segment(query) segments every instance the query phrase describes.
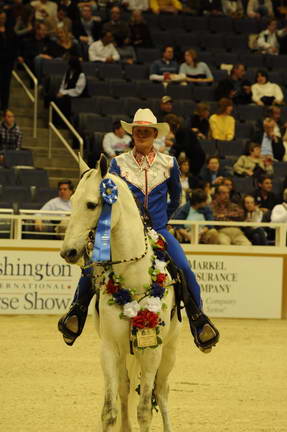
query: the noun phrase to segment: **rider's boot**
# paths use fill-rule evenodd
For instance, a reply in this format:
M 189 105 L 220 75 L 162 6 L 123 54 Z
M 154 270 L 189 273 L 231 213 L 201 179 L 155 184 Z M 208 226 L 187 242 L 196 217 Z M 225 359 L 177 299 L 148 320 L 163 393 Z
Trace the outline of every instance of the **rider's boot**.
M 63 334 L 63 339 L 67 345 L 72 346 L 76 339 L 82 333 L 85 323 L 87 317 L 88 309 L 91 300 L 95 293 L 93 289 L 92 280 L 91 275 L 89 271 L 83 272 L 80 279 L 71 305 L 69 310 L 66 314 L 62 316 L 58 322 L 58 327 L 59 331 Z

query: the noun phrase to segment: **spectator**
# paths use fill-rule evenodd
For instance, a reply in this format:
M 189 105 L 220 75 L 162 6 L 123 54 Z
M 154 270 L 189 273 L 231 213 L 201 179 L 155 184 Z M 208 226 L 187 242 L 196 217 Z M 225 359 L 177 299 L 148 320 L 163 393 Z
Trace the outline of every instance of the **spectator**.
M 229 191 L 229 197 L 231 201 L 232 202 L 236 204 L 241 204 L 242 200 L 241 194 L 237 191 L 236 190 L 233 178 L 229 177 L 224 177 L 221 183 L 223 185 L 227 187 Z
M 127 134 L 125 132 L 121 125 L 121 121 L 117 120 L 113 124 L 113 131 L 106 134 L 103 139 L 103 147 L 104 151 L 108 157 L 112 158 L 130 149 L 131 137 Z
M 268 16 L 272 17 L 274 15 L 272 1 L 270 0 L 249 0 L 248 2 L 247 9 L 247 13 L 248 17 L 253 18 L 259 18 L 263 17 Z
M 156 117 L 159 122 L 165 122 L 166 116 L 170 114 L 174 114 L 173 111 L 173 101 L 171 97 L 166 95 L 167 96 L 163 96 L 160 100 L 160 103 L 159 110 Z
M 212 74 L 207 64 L 198 60 L 198 56 L 197 52 L 193 49 L 185 50 L 185 62 L 180 66 L 179 73 L 185 75 L 185 81 L 189 82 L 200 83 L 211 83 L 214 79 Z
M 74 190 L 74 186 L 70 180 L 63 180 L 58 183 L 58 196 L 50 200 L 42 206 L 40 210 L 47 210 L 47 216 L 49 215 L 49 211 L 56 211 L 71 212 L 71 203 L 70 199 L 72 195 Z M 47 229 L 42 221 L 38 219 L 35 222 L 35 230 L 41 232 Z M 47 223 L 47 221 L 44 222 Z
M 56 103 L 65 116 L 66 116 L 69 121 L 71 117 L 71 100 L 74 98 L 79 97 L 84 95 L 87 84 L 87 80 L 85 74 L 83 73 L 81 63 L 78 57 L 70 57 L 67 70 L 63 78 L 58 92 L 56 98 Z
M 230 16 L 233 18 L 241 18 L 244 14 L 244 10 L 243 5 L 241 0 L 222 0 L 222 4 L 223 12 L 225 15 Z
M 138 12 L 141 14 L 142 11 L 147 11 L 149 8 L 149 1 L 147 0 L 127 0 L 126 5 L 127 3 L 127 8 L 133 12 Z
M 236 204 L 231 202 L 228 187 L 221 185 L 219 185 L 216 190 L 214 199 L 211 204 L 211 207 L 216 221 L 242 221 L 244 218 L 244 213 L 243 209 Z M 228 245 L 242 245 L 247 246 L 251 244 L 247 237 L 243 234 L 242 230 L 237 227 L 230 227 L 218 228 L 218 243 Z
M 64 29 L 65 32 L 70 33 L 71 33 L 72 29 L 72 23 L 71 19 L 67 17 L 67 7 L 61 5 L 58 9 L 56 18 L 54 17 L 50 17 L 45 20 L 45 23 L 47 27 L 48 34 L 53 36 L 57 34 L 57 30 L 60 29 Z
M 149 28 L 147 24 L 145 23 L 144 19 L 140 10 L 133 10 L 131 14 L 130 24 L 131 39 L 131 43 L 134 47 L 145 48 L 149 48 L 153 46 Z
M 173 147 L 175 143 L 175 137 L 173 133 L 171 132 L 170 132 L 164 137 L 158 138 L 154 140 L 154 147 L 160 152 L 166 154 L 171 154 L 173 150 Z
M 43 23 L 36 24 L 34 32 L 26 38 L 24 38 L 20 47 L 20 55 L 18 58 L 19 62 L 25 62 L 34 73 L 34 60 L 37 56 L 46 51 L 49 43 L 49 39 L 47 35 L 47 26 Z
M 34 22 L 35 17 L 34 10 L 31 6 L 27 5 L 23 6 L 23 7 L 21 15 L 17 17 L 16 22 L 14 29 L 15 30 L 15 34 L 20 37 L 26 37 L 32 34 L 33 30 Z
M 275 206 L 272 211 L 271 216 L 271 222 L 278 223 L 287 223 L 287 189 L 284 189 L 283 196 L 283 202 L 280 204 L 275 205 Z
M 247 222 L 259 222 L 259 223 L 263 221 L 264 215 L 263 211 L 255 204 L 254 196 L 246 194 L 243 199 L 243 207 L 245 218 L 243 219 Z M 250 240 L 253 245 L 267 245 L 267 235 L 263 227 L 245 227 L 243 230 L 248 239 Z
M 3 114 L 3 120 L 0 126 L 0 151 L 11 150 L 19 150 L 21 147 L 22 137 L 22 133 L 19 127 L 15 122 L 15 117 L 13 111 L 6 109 Z
M 275 83 L 270 82 L 267 72 L 263 70 L 258 70 L 255 79 L 256 83 L 251 86 L 252 92 L 252 100 L 258 105 L 262 106 L 267 105 L 278 104 L 282 104 L 284 97 L 281 89 L 279 85 Z
M 220 81 L 219 82 L 217 87 L 215 90 L 215 99 L 219 100 L 224 97 L 224 98 L 231 98 L 234 104 L 248 104 L 252 102 L 251 95 L 251 83 L 245 79 L 246 71 L 246 67 L 242 64 L 235 64 L 232 69 L 229 77 Z
M 222 5 L 221 0 L 201 0 L 200 3 L 201 14 L 206 15 L 211 15 L 215 16 L 222 15 Z
M 103 30 L 107 32 L 111 32 L 114 38 L 116 45 L 116 46 L 120 47 L 126 44 L 130 43 L 130 41 L 131 35 L 129 26 L 121 17 L 121 10 L 119 7 L 115 6 L 111 8 L 110 17 L 111 18 L 109 22 L 105 23 L 103 27 Z
M 113 36 L 111 32 L 107 31 L 103 33 L 102 38 L 97 41 L 92 43 L 89 48 L 89 60 L 91 61 L 100 62 L 111 63 L 119 61 L 120 57 L 118 52 L 113 43 Z
M 162 13 L 171 13 L 176 14 L 181 11 L 182 11 L 182 5 L 180 1 L 178 0 L 150 0 L 150 7 L 153 13 L 157 14 Z
M 253 195 L 256 203 L 260 209 L 270 217 L 270 213 L 275 205 L 279 202 L 276 196 L 272 191 L 273 186 L 271 177 L 267 176 L 263 176 L 259 179 L 258 183 L 258 187 L 255 191 Z
M 200 13 L 200 0 L 186 0 L 182 1 L 182 3 L 183 8 L 182 11 L 183 13 L 195 16 L 198 16 Z
M 71 19 L 72 23 L 75 23 L 80 21 L 80 11 L 78 6 L 77 3 L 72 0 L 60 0 L 59 3 L 59 7 L 64 6 L 66 9 L 68 18 Z
M 285 152 L 285 148 L 283 144 L 282 139 L 275 134 L 275 122 L 273 119 L 266 117 L 263 122 L 263 130 L 257 132 L 254 136 L 254 141 L 255 141 L 261 144 L 261 152 L 262 156 L 266 159 L 270 159 L 271 161 L 275 159 L 281 161 L 283 160 Z
M 277 28 L 277 21 L 274 19 L 270 19 L 267 24 L 267 29 L 260 33 L 257 42 L 257 46 L 259 50 L 260 50 L 262 54 L 268 54 L 275 55 L 279 54 L 280 46 L 279 39 L 286 36 L 287 30 L 286 28 L 279 30 Z
M 209 120 L 211 136 L 214 139 L 226 141 L 230 141 L 234 139 L 235 133 L 235 119 L 231 115 L 233 108 L 233 104 L 231 99 L 225 98 L 221 98 L 218 103 L 218 113 L 211 116 Z
M 244 155 L 240 156 L 236 162 L 233 167 L 235 173 L 239 175 L 252 176 L 258 177 L 265 174 L 272 175 L 273 173 L 272 159 L 262 157 L 261 152 L 261 144 L 251 142 L 248 147 L 248 155 Z
M 92 5 L 87 4 L 81 8 L 81 16 L 80 20 L 73 21 L 73 28 L 72 32 L 76 38 L 86 46 L 99 39 L 101 35 L 102 27 L 101 23 L 93 16 Z
M 119 47 L 117 49 L 120 56 L 121 62 L 125 64 L 132 64 L 136 62 L 136 53 L 134 48 L 131 44 L 131 43 L 130 39 L 125 39 L 122 45 Z
M 268 117 L 274 120 L 274 133 L 276 137 L 282 138 L 285 132 L 287 126 L 287 122 L 283 123 L 281 119 L 281 115 L 282 111 L 281 107 L 276 105 L 272 105 L 268 109 L 266 113 L 266 117 Z M 263 123 L 262 120 L 259 124 L 259 128 L 260 128 L 262 132 L 263 128 Z
M 17 38 L 13 29 L 6 26 L 6 14 L 0 11 L 0 110 L 5 111 L 8 107 L 9 103 L 10 89 L 10 84 L 13 67 L 16 58 L 18 53 L 18 44 Z
M 52 17 L 56 19 L 57 13 L 57 5 L 55 2 L 47 0 L 36 0 L 31 2 L 31 6 L 35 9 L 35 17 L 37 21 L 43 21 L 47 18 Z
M 163 47 L 162 54 L 162 58 L 153 62 L 150 68 L 150 74 L 149 79 L 155 81 L 164 82 L 168 83 L 172 81 L 176 82 L 185 80 L 185 76 L 177 73 L 179 68 L 177 62 L 173 60 L 174 56 L 174 50 L 172 46 L 168 45 Z
M 196 109 L 191 117 L 190 122 L 190 126 L 192 131 L 196 134 L 197 138 L 202 139 L 207 139 L 209 135 L 209 117 L 210 113 L 209 109 L 209 105 L 201 102 L 197 104 Z
M 194 189 L 200 186 L 200 182 L 198 178 L 194 177 L 190 172 L 190 164 L 188 158 L 184 158 L 179 160 L 178 165 L 179 163 L 180 175 L 180 181 L 182 189 L 180 204 L 181 205 L 185 204 L 187 200 L 188 194 L 192 188 L 193 189 Z
M 220 161 L 219 157 L 215 156 L 210 156 L 207 160 L 207 164 L 203 168 L 200 174 L 200 178 L 207 182 L 209 182 L 211 186 L 215 186 L 221 184 L 223 180 L 223 179 L 226 175 L 226 171 L 220 167 Z

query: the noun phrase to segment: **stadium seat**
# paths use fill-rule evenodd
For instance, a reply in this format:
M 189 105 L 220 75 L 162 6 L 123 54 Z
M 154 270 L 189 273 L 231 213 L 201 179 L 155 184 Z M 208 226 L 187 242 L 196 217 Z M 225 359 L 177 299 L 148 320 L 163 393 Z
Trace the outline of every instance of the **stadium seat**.
M 169 32 L 172 30 L 177 30 L 182 28 L 182 24 L 181 17 L 180 15 L 168 14 L 159 14 L 159 27 L 163 30 L 165 30 Z
M 192 48 L 196 48 L 199 46 L 200 40 L 200 34 L 196 33 L 185 33 L 177 32 L 175 35 L 175 45 L 179 46 L 183 52 L 186 49 Z
M 152 99 L 151 99 L 144 101 L 141 99 L 133 97 L 128 97 L 130 98 L 125 98 L 124 103 L 124 111 L 126 115 L 131 119 L 134 115 L 137 109 L 142 108 L 150 108 L 151 104 L 153 107 L 154 103 Z M 159 102 L 157 99 L 157 104 L 159 107 Z
M 17 169 L 16 175 L 17 179 L 16 178 L 17 184 L 18 184 L 22 186 L 35 186 L 45 188 L 49 188 L 49 180 L 47 171 L 43 169 L 39 169 L 35 168 L 36 169 Z
M 83 72 L 88 76 L 93 77 L 97 77 L 98 75 L 98 64 L 93 62 L 83 62 L 82 65 Z
M 220 70 L 212 69 L 212 74 L 214 78 L 215 81 L 217 82 L 221 80 L 226 79 L 228 78 L 228 74 L 226 70 Z
M 131 81 L 135 80 L 137 80 L 135 81 L 148 79 L 149 75 L 149 73 L 148 69 L 145 65 L 141 65 L 134 64 L 130 65 L 125 65 L 125 68 L 124 73 L 127 80 Z
M 245 17 L 247 18 L 235 19 L 233 21 L 233 26 L 235 33 L 255 34 L 259 33 L 260 29 L 259 24 L 257 19 L 249 18 Z
M 238 53 L 233 53 L 221 52 L 219 53 L 214 53 L 213 55 L 216 66 L 218 67 L 222 64 L 230 64 L 234 65 L 234 64 L 238 63 L 239 59 Z
M 274 162 L 273 166 L 274 172 L 274 178 L 282 177 L 286 177 L 287 175 L 287 162 Z
M 239 35 L 229 34 L 224 36 L 224 48 L 232 53 L 237 53 L 238 55 L 241 51 L 243 53 L 248 52 L 248 36 L 244 35 Z
M 91 112 L 94 113 L 99 113 L 98 101 L 98 97 L 96 96 L 97 97 L 85 98 L 72 98 L 71 103 L 71 111 L 73 115 L 76 115 L 82 112 L 85 113 Z
M 214 101 L 214 92 L 215 88 L 214 85 L 195 85 L 193 91 L 193 99 L 197 102 L 201 102 Z
M 12 169 L 0 168 L 0 185 L 5 186 L 11 186 L 16 184 L 16 178 L 15 171 Z
M 236 139 L 250 139 L 251 136 L 254 129 L 254 127 L 253 123 L 247 122 L 246 123 L 236 122 L 236 130 L 235 135 Z
M 202 148 L 207 156 L 217 155 L 218 151 L 214 140 L 201 140 L 200 143 L 202 147 Z
M 241 53 L 240 56 L 240 62 L 244 64 L 247 68 L 253 68 L 260 69 L 264 68 L 264 55 L 260 54 L 255 54 Z
M 224 49 L 223 40 L 224 36 L 220 33 L 221 34 L 208 34 L 208 33 L 201 36 L 199 43 L 201 48 L 205 49 L 212 52 L 218 51 Z
M 252 193 L 254 190 L 254 179 L 251 177 L 243 177 L 233 176 L 233 179 L 236 191 L 242 194 Z
M 143 82 L 139 82 L 138 93 L 139 97 L 143 99 L 147 99 L 151 97 L 160 99 L 161 97 L 165 95 L 165 90 L 164 86 L 160 83 L 155 83 L 147 81 L 147 82 L 141 81 Z
M 281 195 L 283 191 L 283 187 L 284 177 L 274 177 L 272 183 L 273 185 L 272 190 L 277 196 L 281 198 Z
M 223 158 L 231 156 L 238 156 L 242 155 L 244 151 L 245 145 L 242 141 L 238 140 L 234 141 L 220 141 L 219 139 L 216 143 L 217 151 L 219 157 Z
M 178 115 L 182 116 L 185 118 L 189 118 L 193 113 L 196 107 L 196 103 L 192 100 L 183 100 L 179 101 L 175 101 L 175 113 L 178 113 Z
M 9 168 L 14 166 L 21 165 L 33 166 L 33 158 L 32 151 L 30 150 L 7 150 L 5 151 L 4 152 L 4 160 L 5 166 Z
M 106 116 L 115 115 L 120 116 L 121 113 L 124 113 L 123 102 L 119 99 L 115 99 L 111 97 L 99 97 L 98 100 L 99 114 Z
M 208 30 L 213 33 L 232 33 L 233 31 L 233 22 L 232 18 L 226 16 L 223 16 L 219 17 L 209 17 L 208 20 Z
M 139 63 L 141 63 L 146 64 L 151 63 L 156 60 L 161 58 L 161 53 L 159 49 L 157 48 L 138 48 L 136 51 L 137 59 Z
M 206 17 L 196 17 L 188 15 L 183 15 L 183 27 L 186 31 L 191 32 L 196 32 L 201 31 L 199 32 L 204 32 L 208 31 L 208 18 Z
M 252 105 L 237 105 L 236 108 L 237 117 L 238 117 L 240 121 L 253 121 L 255 122 L 259 120 L 263 119 L 263 117 L 265 112 L 265 108 L 261 106 L 250 104 Z
M 88 81 L 88 92 L 90 97 L 105 96 L 109 96 L 110 94 L 110 81 L 101 81 L 95 78 L 89 78 Z
M 265 65 L 267 68 L 272 70 L 285 69 L 287 68 L 287 59 L 286 55 L 266 55 L 265 58 Z
M 185 86 L 178 84 L 169 84 L 167 88 L 166 93 L 174 100 L 182 100 L 186 99 L 188 100 L 192 99 L 193 91 L 193 85 L 191 84 Z
M 112 129 L 112 118 L 110 117 L 103 117 L 99 115 L 91 113 L 80 113 L 78 116 L 78 128 L 80 132 L 80 133 L 84 135 L 88 133 L 99 132 L 110 132 Z
M 122 68 L 120 64 L 114 64 L 104 63 L 98 65 L 98 74 L 99 78 L 103 80 L 112 79 L 119 79 L 123 78 L 123 73 Z
M 2 188 L 1 197 L 1 202 L 6 201 L 10 203 L 13 202 L 23 202 L 32 201 L 31 192 L 30 187 L 18 186 L 7 186 Z
M 63 77 L 67 69 L 68 64 L 67 63 L 67 62 L 60 60 L 53 59 L 51 60 L 47 60 L 43 62 L 43 74 L 47 76 L 57 75 L 61 75 Z
M 112 80 L 110 84 L 111 86 L 111 95 L 115 98 L 135 97 L 138 93 L 138 84 L 136 81 L 128 82 L 124 82 L 120 80 Z

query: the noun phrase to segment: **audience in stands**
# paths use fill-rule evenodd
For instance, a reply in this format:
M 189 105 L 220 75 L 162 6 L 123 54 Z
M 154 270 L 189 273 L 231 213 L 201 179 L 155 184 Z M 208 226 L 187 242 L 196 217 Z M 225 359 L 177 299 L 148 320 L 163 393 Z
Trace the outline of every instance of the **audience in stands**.
M 233 104 L 231 99 L 225 98 L 221 98 L 218 103 L 218 110 L 217 114 L 213 114 L 209 119 L 211 137 L 217 140 L 230 141 L 234 139 L 235 135 L 235 119 L 231 115 L 233 108 Z
M 229 191 L 229 197 L 231 201 L 232 202 L 240 205 L 242 201 L 242 199 L 241 195 L 236 189 L 233 177 L 224 177 L 221 183 L 223 185 L 227 187 Z
M 198 55 L 196 50 L 192 49 L 186 50 L 184 56 L 186 62 L 182 63 L 179 69 L 179 73 L 185 75 L 185 81 L 195 83 L 211 83 L 214 79 L 210 69 L 207 64 L 198 60 Z
M 149 28 L 144 19 L 142 14 L 140 10 L 133 10 L 129 24 L 130 28 L 131 39 L 131 43 L 134 47 L 141 48 L 152 48 L 153 44 Z
M 275 205 L 271 213 L 271 222 L 278 223 L 287 223 L 287 189 L 284 189 L 283 196 L 283 202 L 280 204 Z
M 266 213 L 266 218 L 270 217 L 270 213 L 275 205 L 279 202 L 276 196 L 272 191 L 273 186 L 272 179 L 271 177 L 267 176 L 262 176 L 258 181 L 258 188 L 254 191 L 253 195 L 256 203 L 261 210 L 265 213 Z
M 104 31 L 102 37 L 98 40 L 90 45 L 89 50 L 89 61 L 99 62 L 110 63 L 116 62 L 120 60 L 120 56 L 118 52 L 113 43 L 113 34 L 109 31 Z
M 272 159 L 268 158 L 262 156 L 261 151 L 261 146 L 259 143 L 255 143 L 251 142 L 248 147 L 247 152 L 249 154 L 240 156 L 236 162 L 233 167 L 234 172 L 239 175 L 244 176 L 253 176 L 257 177 L 261 176 L 265 174 L 272 175 L 273 173 Z
M 14 29 L 16 35 L 22 38 L 32 34 L 34 26 L 35 15 L 34 10 L 30 5 L 24 5 L 20 15 L 16 18 L 16 21 Z
M 149 8 L 150 7 L 149 2 L 148 0 L 127 0 L 126 5 L 127 3 L 127 8 L 133 12 L 135 11 L 139 12 L 143 11 L 147 11 Z
M 163 82 L 163 81 L 168 83 L 173 81 L 176 82 L 185 80 L 185 76 L 178 73 L 179 67 L 177 61 L 173 60 L 174 56 L 174 49 L 171 45 L 163 46 L 162 53 L 162 58 L 153 62 L 150 67 L 150 74 L 149 79 L 153 81 Z
M 275 83 L 269 82 L 269 77 L 267 72 L 263 70 L 257 70 L 255 78 L 255 84 L 251 85 L 252 93 L 252 100 L 258 105 L 262 106 L 266 105 L 269 106 L 273 104 L 282 104 L 284 97 L 281 89 L 279 85 Z
M 73 35 L 82 43 L 86 46 L 99 39 L 101 35 L 102 27 L 101 22 L 94 17 L 92 7 L 90 4 L 86 3 L 81 9 L 81 15 L 80 19 L 73 19 L 72 21 L 73 25 L 72 30 Z
M 243 16 L 244 12 L 244 10 L 243 5 L 241 0 L 222 0 L 222 5 L 223 13 L 228 16 L 235 18 L 240 18 Z
M 243 197 L 243 207 L 245 218 L 243 219 L 247 222 L 264 222 L 264 214 L 262 210 L 256 205 L 254 197 L 248 194 Z M 243 230 L 246 236 L 251 242 L 254 245 L 267 245 L 267 235 L 263 227 L 244 227 Z
M 283 144 L 282 138 L 276 135 L 275 128 L 276 124 L 274 120 L 268 117 L 266 117 L 263 122 L 263 130 L 259 130 L 254 137 L 254 141 L 261 144 L 261 155 L 266 159 L 282 161 L 284 157 L 285 152 L 285 148 Z
M 81 17 L 79 8 L 77 4 L 77 3 L 72 0 L 60 0 L 59 3 L 60 7 L 65 5 L 67 13 L 67 17 L 70 18 L 73 24 L 79 22 Z
M 210 112 L 209 105 L 206 103 L 202 102 L 197 104 L 196 109 L 190 119 L 190 126 L 192 131 L 196 134 L 197 138 L 202 139 L 207 139 L 209 135 L 209 118 Z
M 117 6 L 111 7 L 110 16 L 110 21 L 109 21 L 103 25 L 103 30 L 107 32 L 111 32 L 114 38 L 117 47 L 121 47 L 124 45 L 129 43 L 131 38 L 131 34 L 130 29 L 128 23 L 123 20 L 121 14 L 121 9 Z
M 226 175 L 226 171 L 220 167 L 220 161 L 219 157 L 215 156 L 210 156 L 207 160 L 206 166 L 204 166 L 200 173 L 200 178 L 207 182 L 213 187 L 222 183 L 223 179 Z
M 117 47 L 118 53 L 119 53 L 121 62 L 125 64 L 132 64 L 136 62 L 136 53 L 134 48 L 131 44 L 130 38 L 129 40 L 128 38 L 124 40 L 123 44 L 119 47 Z
M 268 54 L 275 55 L 279 54 L 280 48 L 280 43 L 279 39 L 286 36 L 287 30 L 286 28 L 279 30 L 277 28 L 277 21 L 274 19 L 270 19 L 267 24 L 267 29 L 261 32 L 258 37 L 257 44 L 258 48 L 262 54 Z
M 242 64 L 237 64 L 233 66 L 229 77 L 224 79 L 218 82 L 217 88 L 215 90 L 215 99 L 219 100 L 224 97 L 225 98 L 231 98 L 234 104 L 249 104 L 252 102 L 251 83 L 245 79 L 246 71 L 246 67 Z
M 0 151 L 11 150 L 19 150 L 21 147 L 22 137 L 22 133 L 19 127 L 16 123 L 14 113 L 10 110 L 6 109 L 3 114 L 3 119 L 0 126 Z
M 106 155 L 110 158 L 112 158 L 130 149 L 131 139 L 130 135 L 126 134 L 124 130 L 121 125 L 121 121 L 117 120 L 113 122 L 112 132 L 106 133 L 103 139 L 103 149 Z
M 177 14 L 177 13 L 182 11 L 182 5 L 181 1 L 177 0 L 150 0 L 150 8 L 152 12 L 156 14 L 165 13 L 170 13 Z
M 50 17 L 52 17 L 56 18 L 57 14 L 57 5 L 54 1 L 44 0 L 35 0 L 30 3 L 31 5 L 35 10 L 35 17 L 37 21 L 43 21 Z
M 156 114 L 157 120 L 159 122 L 164 122 L 167 115 L 172 114 L 173 114 L 173 101 L 171 97 L 166 95 L 167 96 L 163 96 L 160 100 L 160 103 L 159 110 Z
M 201 0 L 200 3 L 200 8 L 201 14 L 206 15 L 211 15 L 215 16 L 222 15 L 222 4 L 221 0 Z
M 21 63 L 25 61 L 25 62 L 34 73 L 34 60 L 37 56 L 46 51 L 49 43 L 48 33 L 46 25 L 43 23 L 36 24 L 34 32 L 30 35 L 22 40 L 20 47 L 20 55 L 18 59 Z
M 173 147 L 175 143 L 175 137 L 174 133 L 170 131 L 167 135 L 159 138 L 156 138 L 154 141 L 154 147 L 160 152 L 166 154 L 172 154 L 173 152 Z M 167 116 L 167 123 L 168 121 L 168 114 Z
M 47 27 L 48 33 L 50 35 L 54 36 L 57 34 L 57 30 L 60 29 L 64 29 L 65 32 L 70 33 L 72 32 L 72 21 L 67 15 L 67 7 L 65 6 L 60 6 L 58 9 L 56 17 L 50 17 L 45 20 L 45 23 Z
M 272 17 L 274 14 L 272 2 L 271 0 L 250 0 L 248 1 L 247 10 L 247 15 L 252 18 L 258 18 L 258 19 L 262 17 L 268 16 Z
M 180 204 L 181 205 L 185 204 L 187 200 L 188 194 L 191 190 L 196 188 L 200 186 L 202 182 L 198 179 L 198 177 L 193 176 L 190 172 L 190 164 L 188 159 L 187 158 L 183 158 L 178 160 L 179 167 L 180 171 L 180 181 L 182 188 L 182 193 L 181 197 Z

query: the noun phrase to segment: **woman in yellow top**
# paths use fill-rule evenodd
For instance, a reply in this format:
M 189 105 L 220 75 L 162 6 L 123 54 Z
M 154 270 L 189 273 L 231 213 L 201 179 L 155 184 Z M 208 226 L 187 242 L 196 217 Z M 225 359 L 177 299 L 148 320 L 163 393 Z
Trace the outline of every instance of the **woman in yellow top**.
M 218 140 L 227 141 L 233 140 L 235 136 L 235 119 L 231 115 L 233 108 L 233 104 L 231 99 L 225 98 L 221 98 L 218 103 L 218 113 L 211 116 L 209 120 L 210 126 L 210 130 L 211 138 Z
M 162 12 L 177 13 L 181 11 L 183 7 L 180 1 L 178 0 L 150 0 L 150 7 L 153 13 L 158 14 Z

